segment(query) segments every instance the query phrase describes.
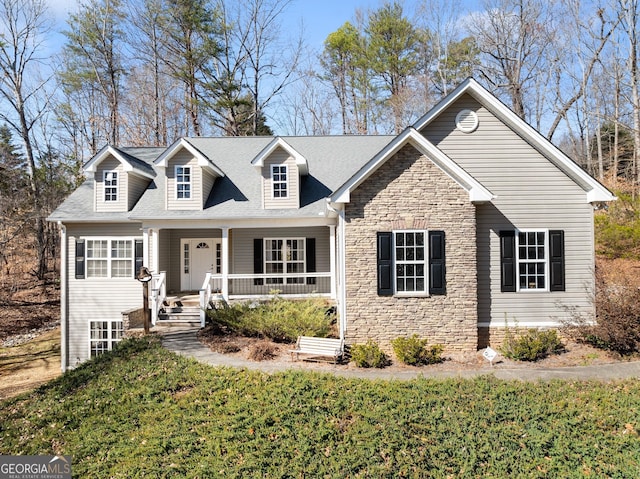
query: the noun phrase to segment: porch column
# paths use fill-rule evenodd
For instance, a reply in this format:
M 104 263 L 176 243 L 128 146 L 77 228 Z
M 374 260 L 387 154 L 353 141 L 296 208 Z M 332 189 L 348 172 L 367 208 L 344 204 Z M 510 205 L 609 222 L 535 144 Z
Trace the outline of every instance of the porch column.
M 152 247 L 151 255 L 152 255 L 151 261 L 152 261 L 151 267 L 152 271 L 156 274 L 160 272 L 159 259 L 159 230 L 155 228 L 152 231 L 151 243 Z
M 337 296 L 336 266 L 336 229 L 335 225 L 329 225 L 330 233 L 330 266 L 331 298 L 335 300 Z
M 226 302 L 228 301 L 229 291 L 228 277 L 229 273 L 229 227 L 222 227 L 221 230 L 222 234 L 221 239 L 221 257 L 222 289 L 222 295 Z
M 149 236 L 149 228 L 143 226 L 142 230 L 143 240 L 143 265 L 153 271 L 153 265 L 150 264 L 150 259 Z

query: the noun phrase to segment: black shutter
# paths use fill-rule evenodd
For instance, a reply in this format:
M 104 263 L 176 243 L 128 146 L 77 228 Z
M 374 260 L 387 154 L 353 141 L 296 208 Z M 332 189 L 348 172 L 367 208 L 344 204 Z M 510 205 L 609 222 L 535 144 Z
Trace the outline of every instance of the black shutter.
M 549 232 L 550 269 L 550 291 L 565 291 L 565 276 L 564 231 L 560 230 L 553 230 Z
M 385 296 L 393 295 L 393 275 L 392 252 L 392 232 L 377 232 L 377 285 L 378 295 Z
M 445 252 L 445 231 L 429 231 L 429 294 L 434 295 L 446 295 L 446 275 Z
M 312 273 L 316 272 L 316 238 L 306 238 L 305 252 L 306 258 L 306 273 Z M 307 277 L 306 282 L 309 285 L 316 285 L 316 277 Z
M 501 292 L 516 292 L 516 270 L 515 231 L 511 230 L 509 231 L 499 231 L 500 241 L 501 267 Z
M 133 275 L 135 279 L 143 266 L 143 239 L 134 239 L 134 255 L 135 255 Z
M 77 239 L 75 243 L 75 279 L 85 279 L 85 239 Z
M 254 274 L 263 274 L 263 238 L 254 238 Z M 264 283 L 263 278 L 254 278 L 254 285 L 263 285 Z

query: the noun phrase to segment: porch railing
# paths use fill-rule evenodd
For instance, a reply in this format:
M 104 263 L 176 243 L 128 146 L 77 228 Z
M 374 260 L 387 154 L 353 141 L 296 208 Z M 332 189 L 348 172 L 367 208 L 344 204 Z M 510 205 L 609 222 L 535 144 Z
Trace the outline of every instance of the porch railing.
M 160 311 L 166 298 L 166 274 L 164 271 L 157 274 L 153 274 L 150 287 L 150 305 L 152 325 L 156 324 Z
M 331 295 L 331 272 L 325 272 L 318 273 L 292 274 L 231 274 L 227 276 L 227 283 L 228 299 L 248 298 L 266 296 L 276 294 L 288 296 Z M 211 275 L 209 281 L 204 282 L 211 287 L 212 292 L 221 294 L 224 290 L 223 285 L 224 279 L 222 275 Z

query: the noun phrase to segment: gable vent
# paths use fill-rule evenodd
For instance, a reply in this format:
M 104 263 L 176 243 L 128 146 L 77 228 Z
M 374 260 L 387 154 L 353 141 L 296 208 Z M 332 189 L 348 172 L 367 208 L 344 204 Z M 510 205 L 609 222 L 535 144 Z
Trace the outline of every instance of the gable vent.
M 456 128 L 462 132 L 467 133 L 471 133 L 477 129 L 479 121 L 478 120 L 478 115 L 473 111 L 469 109 L 462 109 L 456 116 L 455 120 Z

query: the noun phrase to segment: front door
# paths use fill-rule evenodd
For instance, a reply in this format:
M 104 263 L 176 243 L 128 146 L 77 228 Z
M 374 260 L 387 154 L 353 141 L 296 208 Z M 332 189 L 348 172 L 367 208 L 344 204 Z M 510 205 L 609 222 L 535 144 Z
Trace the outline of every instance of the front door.
M 220 241 L 209 238 L 207 239 L 181 239 L 181 291 L 195 291 L 201 288 L 205 279 L 206 274 L 210 272 L 215 274 L 220 273 Z

